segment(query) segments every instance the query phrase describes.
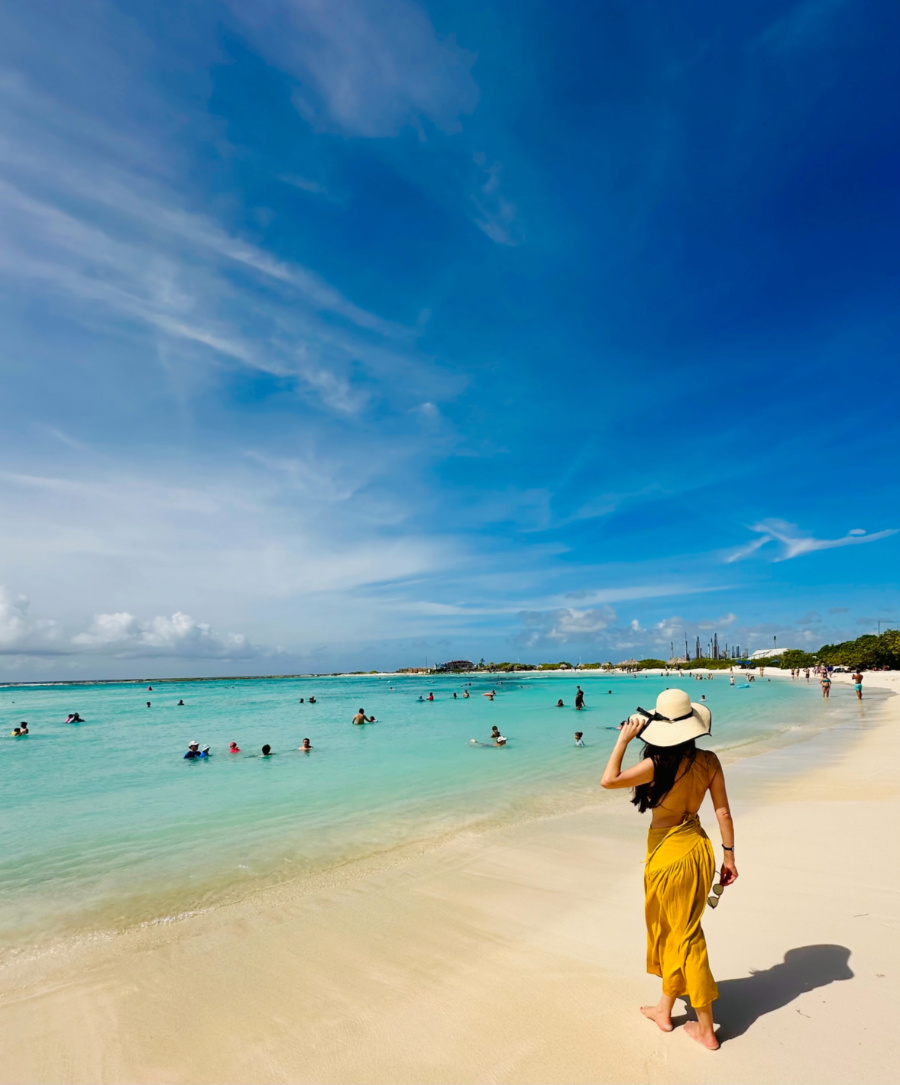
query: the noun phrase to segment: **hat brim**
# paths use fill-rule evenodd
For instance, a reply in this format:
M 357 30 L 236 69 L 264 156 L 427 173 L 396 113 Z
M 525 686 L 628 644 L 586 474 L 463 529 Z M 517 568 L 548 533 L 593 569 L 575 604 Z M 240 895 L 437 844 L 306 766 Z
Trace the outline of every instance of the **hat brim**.
M 640 738 L 650 745 L 661 747 L 673 746 L 711 734 L 711 711 L 705 704 L 691 703 L 692 712 L 690 716 L 676 720 L 653 720 L 640 732 Z

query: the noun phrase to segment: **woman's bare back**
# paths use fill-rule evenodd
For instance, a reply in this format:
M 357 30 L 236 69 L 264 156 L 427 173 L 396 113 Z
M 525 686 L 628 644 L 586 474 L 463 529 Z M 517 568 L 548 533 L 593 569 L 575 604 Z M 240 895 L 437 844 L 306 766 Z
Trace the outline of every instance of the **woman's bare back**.
M 693 762 L 689 764 L 687 757 L 681 764 L 674 785 L 653 810 L 652 828 L 669 828 L 680 824 L 688 814 L 697 813 L 709 788 L 717 774 L 721 773 L 721 766 L 716 755 L 710 751 L 697 750 Z

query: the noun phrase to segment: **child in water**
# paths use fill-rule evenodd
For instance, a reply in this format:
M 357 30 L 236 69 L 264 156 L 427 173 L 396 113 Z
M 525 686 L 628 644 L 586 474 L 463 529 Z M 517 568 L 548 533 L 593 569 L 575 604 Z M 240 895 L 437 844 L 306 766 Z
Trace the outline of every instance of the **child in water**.
M 229 753 L 235 754 L 241 752 L 240 749 L 235 741 L 232 741 L 229 746 Z
M 575 747 L 584 747 L 585 745 L 583 739 L 583 732 L 579 731 L 575 733 Z

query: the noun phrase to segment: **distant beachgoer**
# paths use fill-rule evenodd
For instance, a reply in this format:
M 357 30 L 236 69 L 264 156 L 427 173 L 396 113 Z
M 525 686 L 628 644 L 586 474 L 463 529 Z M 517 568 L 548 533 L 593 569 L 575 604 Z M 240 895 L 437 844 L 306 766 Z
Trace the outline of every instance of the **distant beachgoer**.
M 240 749 L 235 741 L 231 741 L 229 747 L 229 753 L 236 754 L 241 752 Z
M 576 688 L 575 705 L 576 710 L 581 710 L 584 706 L 584 693 L 579 684 Z
M 15 727 L 11 732 L 11 737 L 17 737 L 15 738 L 22 737 L 23 732 L 20 727 Z
M 417 699 L 418 703 L 425 703 L 425 700 L 421 694 L 420 694 L 418 698 Z
M 853 676 L 854 688 L 858 700 L 862 701 L 862 688 L 863 676 L 861 672 L 857 671 Z
M 311 744 L 309 738 L 304 738 L 301 745 L 298 749 L 301 751 L 308 752 L 313 750 L 314 748 Z
M 430 692 L 427 699 L 429 701 L 434 701 L 434 696 L 433 692 Z
M 261 757 L 267 757 L 272 756 L 272 752 L 270 744 L 263 744 L 261 751 Z
M 468 689 L 464 689 L 463 692 L 463 698 L 467 700 L 470 696 Z
M 492 725 L 491 739 L 493 740 L 499 737 L 501 733 L 497 725 Z
M 494 737 L 494 746 L 500 747 L 505 746 L 507 742 L 507 738 L 502 735 L 498 735 Z
M 149 690 L 147 691 L 152 691 L 153 687 L 149 685 L 148 685 L 147 689 Z
M 701 701 L 705 701 L 706 699 L 706 695 L 704 694 L 702 695 L 701 696 Z
M 556 706 L 557 707 L 565 707 L 564 703 L 562 699 L 558 699 Z
M 729 684 L 732 686 L 736 685 L 735 684 L 735 680 L 733 675 L 731 675 L 729 679 Z
M 807 682 L 810 680 L 810 669 L 806 667 L 805 672 L 805 678 Z
M 314 696 L 310 696 L 312 697 L 309 697 L 308 703 L 312 704 L 316 704 L 317 702 L 316 698 Z
M 575 733 L 575 747 L 584 747 L 585 744 L 583 740 L 583 732 L 579 731 Z
M 482 694 L 482 696 L 493 701 L 495 694 L 495 690 L 490 692 L 486 692 Z
M 196 741 L 191 741 L 188 746 L 188 749 L 184 756 L 184 759 L 194 759 L 198 758 L 200 754 L 199 743 Z
M 820 683 L 822 690 L 822 695 L 824 699 L 829 699 L 832 680 L 827 671 L 826 671 L 821 678 Z
M 353 718 L 352 723 L 356 725 L 361 725 L 366 723 L 375 722 L 375 716 L 366 716 L 364 709 L 360 708 L 357 714 Z
M 149 701 L 146 702 L 146 707 L 151 707 L 151 702 Z
M 305 699 L 304 698 L 300 698 L 299 702 L 300 704 L 304 704 L 305 703 Z
M 453 697 L 453 699 L 458 699 L 456 691 L 454 691 L 452 695 Z
M 185 703 L 184 703 L 183 699 L 180 699 L 177 704 L 177 706 L 184 706 Z
M 612 690 L 608 690 L 608 695 L 610 695 L 612 694 Z
M 706 706 L 691 703 L 688 693 L 673 689 L 659 695 L 654 714 L 633 715 L 624 725 L 600 781 L 608 789 L 634 788 L 633 802 L 643 814 L 648 808 L 654 813 L 649 831 L 644 879 L 647 938 L 647 971 L 663 978 L 663 992 L 657 1005 L 641 1007 L 641 1012 L 665 1032 L 672 1032 L 671 1012 L 677 997 L 688 997 L 697 1019 L 684 1025 L 688 1036 L 712 1051 L 720 1046 L 714 1030 L 712 1004 L 719 993 L 709 967 L 706 944 L 700 923 L 705 906 L 717 907 L 721 893 L 739 877 L 734 858 L 734 830 L 721 763 L 713 752 L 695 749 L 695 740 L 710 733 L 711 714 Z M 713 846 L 700 824 L 697 813 L 707 792 L 711 794 L 725 853 L 718 883 L 713 885 L 716 869 Z M 629 743 L 640 734 L 644 741 L 643 758 L 637 765 L 622 772 L 622 762 Z

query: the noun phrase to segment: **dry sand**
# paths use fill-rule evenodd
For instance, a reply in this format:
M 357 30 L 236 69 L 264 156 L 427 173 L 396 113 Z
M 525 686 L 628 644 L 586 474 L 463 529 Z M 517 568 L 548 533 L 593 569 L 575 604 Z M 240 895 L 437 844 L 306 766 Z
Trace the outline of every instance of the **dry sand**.
M 900 1081 L 900 1048 L 895 1012 L 900 986 L 898 842 L 900 698 L 857 705 L 842 675 L 833 696 L 847 701 L 847 726 L 798 745 L 739 762 L 728 769 L 737 829 L 738 883 L 704 922 L 721 997 L 715 1008 L 724 1044 L 718 1053 L 704 1052 L 679 1029 L 666 1036 L 637 1014 L 638 1005 L 658 997 L 658 980 L 644 973 L 641 873 L 646 823 L 621 795 L 578 812 L 455 842 L 394 868 L 303 894 L 283 888 L 191 919 L 89 942 L 74 952 L 10 966 L 0 977 L 0 1082 L 532 1082 L 887 1083 Z M 865 685 L 898 683 L 900 676 L 869 676 Z M 712 811 L 700 812 L 717 843 Z

